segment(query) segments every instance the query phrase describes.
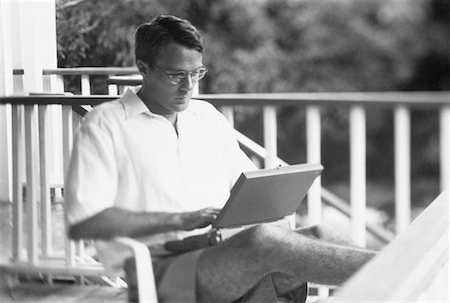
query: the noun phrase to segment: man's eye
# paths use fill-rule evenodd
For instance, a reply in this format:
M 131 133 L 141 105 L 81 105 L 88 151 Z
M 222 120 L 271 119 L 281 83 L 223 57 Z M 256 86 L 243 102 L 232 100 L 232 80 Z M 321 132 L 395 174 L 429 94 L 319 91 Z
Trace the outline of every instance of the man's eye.
M 171 76 L 169 77 L 176 78 L 185 78 L 186 76 L 186 74 L 184 73 L 174 73 L 169 75 Z

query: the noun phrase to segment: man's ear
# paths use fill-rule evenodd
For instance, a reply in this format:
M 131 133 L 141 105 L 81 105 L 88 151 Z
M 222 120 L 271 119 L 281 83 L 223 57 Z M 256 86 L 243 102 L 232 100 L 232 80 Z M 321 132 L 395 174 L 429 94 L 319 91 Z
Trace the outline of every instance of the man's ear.
M 141 60 L 137 60 L 136 63 L 136 65 L 139 71 L 142 75 L 146 75 L 149 71 L 149 68 L 147 64 Z

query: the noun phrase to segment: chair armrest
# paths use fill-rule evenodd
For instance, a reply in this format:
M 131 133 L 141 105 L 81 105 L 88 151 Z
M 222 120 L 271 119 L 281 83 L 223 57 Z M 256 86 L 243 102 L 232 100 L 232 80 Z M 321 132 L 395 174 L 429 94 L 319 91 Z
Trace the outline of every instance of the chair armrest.
M 108 242 L 114 245 L 118 245 L 131 251 L 135 257 L 138 288 L 139 302 L 158 302 L 157 295 L 156 286 L 153 273 L 153 269 L 150 252 L 147 246 L 143 243 L 134 239 L 125 237 L 117 237 Z

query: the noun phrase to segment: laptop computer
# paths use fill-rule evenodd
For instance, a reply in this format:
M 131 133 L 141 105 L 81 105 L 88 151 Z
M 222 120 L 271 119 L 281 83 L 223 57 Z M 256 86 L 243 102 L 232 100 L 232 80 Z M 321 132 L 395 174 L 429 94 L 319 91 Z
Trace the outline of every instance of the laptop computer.
M 320 164 L 306 163 L 252 171 L 242 173 L 231 190 L 229 198 L 217 217 L 212 223 L 212 230 L 205 234 L 188 237 L 184 239 L 166 242 L 164 246 L 166 250 L 174 252 L 182 252 L 216 244 L 226 239 L 224 235 L 231 235 L 247 227 L 262 223 L 278 221 L 292 214 L 297 210 L 315 179 L 321 174 L 324 167 Z M 232 232 L 224 232 L 226 229 Z

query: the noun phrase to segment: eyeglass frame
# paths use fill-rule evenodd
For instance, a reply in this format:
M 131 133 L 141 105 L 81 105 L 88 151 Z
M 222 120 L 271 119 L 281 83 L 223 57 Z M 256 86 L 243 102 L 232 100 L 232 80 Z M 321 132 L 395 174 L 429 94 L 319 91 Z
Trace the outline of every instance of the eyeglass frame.
M 166 75 L 167 78 L 170 84 L 175 86 L 180 84 L 187 79 L 188 75 L 190 77 L 192 81 L 196 83 L 197 82 L 204 78 L 204 77 L 208 71 L 207 67 L 203 65 L 197 68 L 190 72 L 184 70 L 174 71 L 173 73 L 169 72 L 168 71 L 163 69 L 157 65 L 151 62 L 147 63 L 154 67 L 161 72 Z M 203 75 L 200 72 L 201 77 L 197 76 L 196 78 L 193 77 L 194 73 L 199 72 L 202 68 L 204 71 Z M 176 74 L 184 74 L 181 78 Z

